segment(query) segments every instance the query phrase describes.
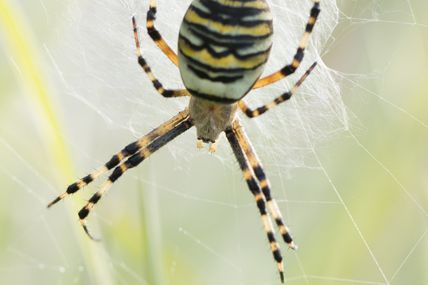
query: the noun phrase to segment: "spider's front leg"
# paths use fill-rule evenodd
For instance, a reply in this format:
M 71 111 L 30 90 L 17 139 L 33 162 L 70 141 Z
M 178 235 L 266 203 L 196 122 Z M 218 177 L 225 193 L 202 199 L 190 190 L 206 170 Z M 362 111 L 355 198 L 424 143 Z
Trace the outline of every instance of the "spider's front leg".
M 258 80 L 252 88 L 255 89 L 263 87 L 269 85 L 290 75 L 294 73 L 300 65 L 302 61 L 304 56 L 304 52 L 308 44 L 309 40 L 317 19 L 320 12 L 320 0 L 314 0 L 313 6 L 310 12 L 310 16 L 307 22 L 306 26 L 305 31 L 300 41 L 299 46 L 294 56 L 292 63 L 285 66 L 280 70 Z
M 171 61 L 173 63 L 177 66 L 178 66 L 178 60 L 177 55 L 164 40 L 159 32 L 154 25 L 155 19 L 156 19 L 157 5 L 156 0 L 150 0 L 150 4 L 149 9 L 147 12 L 146 25 L 147 31 L 149 35 L 151 38 L 162 51 Z
M 314 62 L 311 66 L 302 76 L 296 83 L 292 88 L 290 91 L 284 93 L 276 98 L 272 101 L 262 106 L 255 109 L 251 109 L 247 106 L 243 100 L 241 100 L 238 104 L 239 108 L 248 116 L 246 117 L 253 118 L 259 116 L 276 106 L 290 99 L 296 92 L 303 82 L 309 75 L 316 66 L 318 62 Z
M 266 212 L 266 203 L 272 203 L 272 200 L 268 194 L 269 200 L 265 200 L 265 196 L 261 189 L 257 180 L 257 176 L 254 171 L 250 166 L 250 163 L 244 149 L 245 149 L 241 143 L 242 139 L 241 134 L 237 129 L 238 123 L 236 118 L 235 125 L 224 131 L 237 160 L 243 173 L 244 177 L 251 192 L 254 196 L 258 207 L 267 236 L 273 256 L 276 261 L 282 284 L 284 281 L 284 277 L 283 260 L 278 242 L 276 241 L 273 226 L 270 215 Z M 274 212 L 273 216 L 277 219 L 278 216 Z
M 190 96 L 189 92 L 185 89 L 165 89 L 158 79 L 156 78 L 147 62 L 142 55 L 141 50 L 139 38 L 138 29 L 135 17 L 132 17 L 133 28 L 135 44 L 136 44 L 136 52 L 139 64 L 147 75 L 151 81 L 153 85 L 159 94 L 166 98 L 175 97 Z

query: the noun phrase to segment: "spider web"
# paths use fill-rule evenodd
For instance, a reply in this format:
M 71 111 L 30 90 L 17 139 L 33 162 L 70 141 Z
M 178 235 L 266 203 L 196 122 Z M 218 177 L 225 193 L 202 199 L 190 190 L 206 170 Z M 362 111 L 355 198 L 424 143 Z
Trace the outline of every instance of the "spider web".
M 426 192 L 426 143 L 428 139 L 428 119 L 424 107 L 426 89 L 428 24 L 422 14 L 428 7 L 422 0 L 388 1 L 342 1 L 322 0 L 322 11 L 300 70 L 288 79 L 249 94 L 247 100 L 250 106 L 257 106 L 286 91 L 315 60 L 320 63 L 292 100 L 253 120 L 240 116 L 271 181 L 274 194 L 300 248 L 297 252 L 282 250 L 286 262 L 286 283 L 291 284 L 425 284 L 428 280 L 425 268 L 427 264 L 428 202 Z M 6 122 L 0 129 L 0 156 L 5 161 L 0 167 L 0 179 L 3 187 L 0 222 L 4 232 L 0 240 L 0 277 L 4 284 L 201 284 L 280 284 L 254 203 L 225 139 L 221 138 L 217 152 L 212 155 L 196 149 L 193 129 L 171 143 L 119 180 L 90 215 L 89 224 L 102 239 L 102 243 L 93 243 L 83 236 L 77 220 L 77 212 L 96 189 L 96 184 L 46 212 L 45 205 L 64 188 L 52 163 L 45 158 L 51 154 L 44 136 L 45 128 L 34 107 L 21 96 L 25 91 L 9 83 L 22 81 L 21 67 L 13 55 L 0 58 L 8 68 L 1 76 L 6 96 L 2 116 Z M 187 106 L 187 99 L 165 99 L 156 93 L 136 61 L 130 18 L 135 15 L 139 24 L 144 55 L 161 81 L 170 88 L 182 87 L 178 71 L 149 39 L 144 29 L 147 1 L 63 1 L 59 4 L 41 0 L 21 8 L 37 39 L 44 75 L 52 86 L 54 97 L 79 177 L 101 165 L 115 152 Z M 276 70 L 292 58 L 308 16 L 312 1 L 271 0 L 275 29 L 274 47 L 265 74 Z M 171 46 L 175 47 L 179 24 L 190 1 L 159 1 L 157 27 Z

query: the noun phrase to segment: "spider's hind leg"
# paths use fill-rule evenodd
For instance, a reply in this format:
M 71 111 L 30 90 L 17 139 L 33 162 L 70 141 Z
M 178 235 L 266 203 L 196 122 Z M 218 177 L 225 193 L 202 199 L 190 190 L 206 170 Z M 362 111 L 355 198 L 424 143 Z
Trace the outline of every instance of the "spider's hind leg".
M 270 215 L 267 213 L 266 206 L 266 201 L 264 195 L 261 190 L 259 184 L 257 183 L 255 174 L 253 170 L 250 166 L 248 159 L 240 142 L 240 134 L 237 132 L 235 126 L 225 130 L 225 132 L 228 140 L 236 157 L 248 186 L 251 192 L 254 196 L 256 201 L 257 206 L 259 210 L 267 237 L 270 244 L 271 251 L 276 262 L 282 283 L 284 282 L 284 278 L 283 259 L 280 251 L 280 247 L 277 241 L 276 242 L 273 226 Z
M 75 193 L 83 188 L 92 182 L 100 176 L 116 167 L 122 160 L 134 154 L 141 149 L 145 147 L 150 143 L 157 138 L 162 136 L 176 126 L 181 122 L 187 117 L 189 113 L 187 109 L 186 109 L 170 119 L 165 122 L 158 127 L 154 129 L 146 135 L 142 137 L 136 141 L 128 145 L 116 154 L 112 156 L 110 160 L 100 167 L 93 172 L 80 179 L 74 183 L 68 186 L 67 190 L 47 205 L 48 208 L 52 206 L 65 198 L 69 195 Z
M 259 184 L 267 203 L 268 208 L 270 213 L 274 218 L 280 233 L 284 241 L 288 244 L 289 248 L 293 249 L 297 249 L 297 247 L 293 240 L 288 227 L 284 224 L 283 218 L 276 201 L 272 198 L 271 193 L 269 180 L 267 178 L 259 159 L 242 127 L 237 120 L 235 121 L 233 127 L 235 133 L 238 141 L 245 154 L 254 173 L 257 178 Z
M 96 204 L 113 184 L 118 179 L 128 170 L 137 166 L 148 157 L 172 140 L 193 126 L 192 120 L 188 117 L 175 126 L 170 128 L 166 133 L 160 136 L 131 156 L 124 162 L 115 167 L 112 173 L 96 193 L 92 196 L 88 202 L 78 213 L 81 225 L 86 233 L 91 239 L 96 240 L 89 232 L 86 223 L 86 219 L 90 212 Z

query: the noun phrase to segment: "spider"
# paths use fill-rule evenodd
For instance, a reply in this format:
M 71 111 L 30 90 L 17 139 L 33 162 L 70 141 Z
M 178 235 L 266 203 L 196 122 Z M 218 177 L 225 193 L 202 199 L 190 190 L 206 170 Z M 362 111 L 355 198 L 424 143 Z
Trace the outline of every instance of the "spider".
M 196 126 L 198 147 L 203 147 L 204 142 L 211 144 L 210 151 L 215 151 L 215 143 L 221 133 L 224 132 L 242 171 L 248 187 L 255 199 L 275 262 L 276 261 L 281 281 L 284 282 L 283 261 L 279 244 L 275 239 L 272 216 L 284 241 L 292 249 L 296 248 L 289 230 L 285 224 L 277 204 L 271 195 L 270 185 L 262 166 L 237 116 L 238 107 L 249 118 L 260 116 L 277 105 L 290 99 L 318 63 L 314 62 L 291 89 L 263 106 L 253 109 L 249 108 L 243 100 L 244 96 L 252 90 L 269 85 L 294 73 L 303 59 L 306 46 L 320 11 L 320 0 L 314 0 L 306 27 L 292 62 L 281 69 L 265 77 L 260 78 L 271 49 L 273 32 L 272 15 L 266 0 L 193 0 L 186 12 L 180 28 L 178 40 L 178 55 L 170 48 L 154 25 L 157 11 L 156 0 L 150 0 L 146 23 L 148 34 L 160 49 L 179 69 L 185 88 L 176 90 L 166 89 L 155 76 L 141 53 L 138 30 L 136 20 L 132 16 L 132 22 L 137 53 L 138 62 L 148 76 L 158 93 L 167 98 L 186 96 L 190 97 L 188 107 L 138 140 L 128 145 L 116 154 L 103 166 L 69 186 L 66 191 L 48 204 L 48 208 L 86 186 L 106 172 L 112 171 L 109 177 L 78 213 L 81 225 L 86 233 L 91 239 L 95 239 L 90 233 L 86 224 L 86 218 L 95 205 L 112 185 L 119 178 L 128 170 L 136 166 L 163 146 L 192 127 Z

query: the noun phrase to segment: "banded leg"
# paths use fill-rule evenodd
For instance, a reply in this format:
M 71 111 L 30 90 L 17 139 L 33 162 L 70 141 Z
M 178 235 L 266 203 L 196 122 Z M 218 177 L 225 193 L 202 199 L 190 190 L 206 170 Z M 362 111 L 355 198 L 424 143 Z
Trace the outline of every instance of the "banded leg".
M 244 177 L 251 192 L 254 196 L 256 201 L 257 206 L 259 210 L 267 237 L 270 244 L 271 250 L 274 258 L 276 262 L 282 284 L 284 281 L 284 276 L 283 261 L 279 245 L 275 238 L 273 226 L 271 219 L 269 215 L 266 210 L 266 205 L 264 197 L 258 184 L 256 181 L 255 176 L 252 170 L 249 165 L 248 161 L 240 144 L 239 139 L 236 132 L 233 128 L 230 128 L 225 131 L 228 140 L 237 159 L 244 176 Z
M 299 66 L 303 59 L 305 50 L 309 41 L 310 35 L 312 32 L 318 16 L 320 12 L 320 0 L 314 0 L 313 6 L 310 12 L 310 16 L 306 25 L 305 31 L 300 41 L 297 51 L 294 56 L 292 63 L 285 66 L 280 70 L 258 80 L 253 87 L 253 89 L 260 88 L 273 83 L 286 77 L 294 73 Z
M 178 66 L 178 59 L 176 54 L 165 41 L 162 37 L 158 30 L 155 28 L 154 24 L 156 17 L 157 7 L 156 0 L 150 0 L 150 4 L 149 9 L 147 13 L 146 25 L 147 31 L 149 35 L 156 44 L 162 51 L 171 61 L 173 63 L 177 66 Z
M 148 76 L 158 93 L 167 98 L 174 97 L 189 96 L 188 90 L 184 89 L 173 90 L 171 89 L 165 89 L 158 79 L 156 78 L 151 69 L 142 55 L 140 46 L 138 30 L 136 21 L 134 16 L 132 19 L 133 25 L 134 36 L 136 47 L 136 52 L 139 64 L 143 69 Z
M 70 185 L 68 187 L 66 191 L 48 204 L 48 208 L 65 198 L 69 195 L 74 193 L 78 191 L 83 188 L 103 174 L 109 171 L 118 165 L 124 159 L 134 154 L 157 138 L 162 136 L 169 131 L 175 127 L 186 118 L 188 117 L 189 111 L 186 109 L 151 131 L 146 135 L 142 137 L 136 141 L 128 145 L 115 155 L 106 163 L 93 172 L 82 178 Z
M 192 122 L 189 118 L 177 125 L 162 136 L 159 137 L 145 147 L 141 149 L 136 153 L 128 158 L 125 162 L 115 167 L 112 173 L 108 178 L 101 186 L 99 190 L 93 195 L 85 206 L 78 213 L 81 225 L 86 233 L 91 239 L 96 240 L 90 233 L 87 227 L 86 223 L 86 219 L 92 209 L 105 193 L 113 184 L 119 178 L 128 170 L 135 167 L 152 154 L 166 144 L 193 126 Z
M 290 99 L 292 95 L 296 92 L 303 82 L 309 75 L 318 63 L 316 62 L 312 64 L 312 65 L 302 76 L 292 88 L 290 91 L 284 93 L 276 98 L 272 101 L 262 106 L 255 109 L 251 109 L 246 105 L 244 101 L 239 101 L 238 105 L 239 107 L 246 115 L 247 116 L 251 118 L 261 115 L 276 106 L 283 102 L 284 102 Z
M 284 223 L 283 218 L 276 201 L 271 196 L 270 184 L 266 176 L 262 166 L 259 159 L 242 127 L 236 119 L 233 126 L 233 128 L 235 133 L 238 141 L 245 154 L 245 155 L 248 160 L 257 179 L 267 203 L 268 208 L 270 213 L 274 218 L 284 242 L 286 242 L 291 249 L 297 249 L 297 247 L 293 241 L 292 237 L 288 228 Z

